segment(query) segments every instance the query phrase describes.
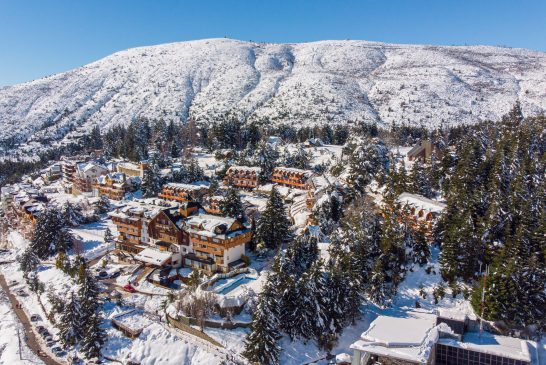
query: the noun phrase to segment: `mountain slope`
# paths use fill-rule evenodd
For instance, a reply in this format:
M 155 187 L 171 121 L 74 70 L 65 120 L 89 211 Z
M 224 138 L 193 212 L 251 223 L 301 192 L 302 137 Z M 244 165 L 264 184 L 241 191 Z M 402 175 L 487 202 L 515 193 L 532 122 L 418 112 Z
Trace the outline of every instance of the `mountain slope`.
M 480 46 L 456 47 L 394 45 L 361 41 L 326 41 L 298 44 L 263 44 L 224 39 L 211 39 L 131 49 L 120 52 L 80 68 L 27 83 L 0 89 L 0 141 L 10 139 L 20 142 L 35 140 L 60 139 L 73 129 L 87 129 L 94 125 L 106 128 L 117 123 L 126 123 L 139 116 L 185 121 L 190 114 L 199 122 L 213 122 L 216 115 L 232 110 L 248 120 L 269 120 L 297 125 L 331 122 L 375 121 L 389 125 L 393 122 L 432 127 L 441 124 L 470 123 L 485 119 L 497 119 L 509 110 L 516 100 L 520 100 L 526 114 L 532 115 L 546 111 L 546 54 L 528 50 Z

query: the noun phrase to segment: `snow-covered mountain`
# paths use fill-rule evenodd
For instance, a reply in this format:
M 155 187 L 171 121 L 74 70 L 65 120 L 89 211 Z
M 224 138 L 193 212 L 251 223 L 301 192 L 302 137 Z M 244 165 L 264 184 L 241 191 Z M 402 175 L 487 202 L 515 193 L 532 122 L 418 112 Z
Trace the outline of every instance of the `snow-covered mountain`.
M 87 129 L 97 124 L 103 129 L 118 123 L 127 123 L 137 116 L 180 120 L 185 121 L 190 114 L 197 122 L 214 121 L 217 114 L 232 110 L 248 120 L 270 120 L 275 123 L 285 122 L 295 126 L 322 123 L 348 123 L 354 121 L 375 121 L 389 125 L 393 122 L 431 127 L 444 123 L 470 123 L 485 119 L 497 119 L 509 110 L 516 100 L 520 100 L 525 114 L 532 115 L 546 111 L 546 53 L 528 50 L 483 46 L 438 46 L 398 45 L 358 41 L 326 41 L 297 44 L 267 44 L 224 39 L 208 39 L 132 49 L 119 52 L 91 64 L 66 72 L 30 82 L 0 89 L 0 141 L 15 137 L 17 142 L 63 138 L 68 130 Z

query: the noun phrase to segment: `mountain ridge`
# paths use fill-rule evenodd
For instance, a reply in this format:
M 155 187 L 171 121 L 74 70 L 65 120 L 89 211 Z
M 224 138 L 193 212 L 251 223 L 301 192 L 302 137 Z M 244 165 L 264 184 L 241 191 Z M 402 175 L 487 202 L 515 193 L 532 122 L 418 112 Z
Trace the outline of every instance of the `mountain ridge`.
M 184 121 L 191 115 L 198 123 L 211 123 L 227 112 L 233 112 L 243 120 L 297 125 L 334 124 L 365 121 L 387 126 L 394 122 L 431 128 L 449 124 L 472 123 L 488 119 L 497 120 L 519 100 L 526 115 L 537 115 L 546 111 L 546 53 L 519 48 L 505 48 L 490 46 L 459 46 L 405 45 L 353 40 L 282 44 L 250 42 L 220 38 L 139 47 L 123 50 L 81 67 L 21 84 L 0 88 L 0 141 L 9 141 L 13 144 L 61 140 L 97 125 L 104 129 L 117 124 L 126 124 L 138 117 Z

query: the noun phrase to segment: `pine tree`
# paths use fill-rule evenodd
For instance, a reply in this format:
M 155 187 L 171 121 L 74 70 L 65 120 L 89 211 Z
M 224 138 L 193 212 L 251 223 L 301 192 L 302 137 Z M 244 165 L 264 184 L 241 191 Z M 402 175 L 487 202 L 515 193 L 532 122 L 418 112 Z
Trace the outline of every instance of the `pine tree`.
M 224 199 L 220 202 L 219 207 L 220 205 L 220 210 L 224 216 L 226 216 L 237 219 L 244 220 L 244 211 L 241 199 L 237 189 L 233 186 L 230 186 L 226 195 Z
M 110 211 L 111 207 L 109 199 L 105 196 L 101 196 L 97 203 L 97 205 L 96 210 L 98 214 L 104 214 Z
M 259 144 L 254 157 L 257 166 L 261 167 L 260 173 L 258 177 L 260 184 L 264 184 L 268 182 L 270 178 L 273 169 L 276 165 L 279 155 L 278 151 L 273 147 L 269 144 L 264 141 Z
M 30 249 L 41 259 L 46 259 L 60 252 L 67 252 L 73 246 L 73 237 L 65 223 L 66 222 L 61 212 L 57 209 L 53 207 L 48 207 L 39 217 L 35 226 L 30 246 Z
M 411 192 L 419 194 L 429 198 L 433 198 L 433 193 L 431 177 L 430 174 L 432 173 L 426 167 L 420 160 L 416 160 L 413 165 L 411 173 Z
M 428 261 L 431 254 L 428 240 L 426 235 L 427 229 L 425 223 L 420 222 L 414 234 L 413 249 L 412 258 L 413 256 L 413 261 L 421 266 L 425 265 Z
M 389 167 L 388 149 L 383 142 L 376 139 L 364 140 L 357 145 L 349 156 L 349 174 L 348 179 L 354 189 L 359 193 L 364 193 L 366 187 L 374 178 L 382 182 Z
M 30 246 L 25 249 L 25 250 L 19 259 L 21 271 L 24 271 L 23 272 L 25 276 L 36 269 L 40 263 L 40 261 L 38 257 L 34 252 Z
M 156 197 L 161 190 L 162 184 L 162 180 L 159 172 L 159 168 L 157 164 L 157 159 L 153 158 L 148 167 L 144 172 L 144 174 L 141 185 L 141 189 L 144 197 L 147 198 Z
M 62 218 L 67 226 L 75 227 L 82 223 L 84 220 L 82 212 L 81 206 L 77 205 L 74 205 L 67 201 L 63 206 L 62 211 Z
M 99 310 L 99 291 L 95 280 L 89 271 L 85 270 L 84 273 L 82 282 L 78 293 L 81 303 L 81 320 L 84 325 L 81 342 L 82 350 L 86 355 L 89 358 L 99 357 L 101 347 L 104 342 L 105 334 L 101 327 L 102 319 Z
M 253 312 L 253 318 L 251 326 L 251 332 L 247 337 L 245 341 L 245 349 L 243 354 L 249 361 L 267 365 L 279 364 L 279 357 L 281 349 L 278 344 L 281 337 L 279 329 L 279 309 L 275 292 L 270 285 L 266 285 L 263 290 L 258 299 L 257 305 Z
M 82 318 L 80 304 L 78 297 L 71 291 L 69 299 L 65 306 L 59 322 L 60 334 L 59 332 L 60 339 L 66 349 L 77 344 L 82 339 Z
M 104 234 L 104 242 L 109 243 L 113 242 L 114 238 L 111 232 L 109 227 L 107 227 Z
M 289 231 L 290 223 L 286 215 L 283 199 L 275 187 L 273 186 L 265 209 L 257 224 L 256 233 L 256 238 L 257 242 L 263 241 L 269 249 L 273 249 L 279 246 L 287 238 Z

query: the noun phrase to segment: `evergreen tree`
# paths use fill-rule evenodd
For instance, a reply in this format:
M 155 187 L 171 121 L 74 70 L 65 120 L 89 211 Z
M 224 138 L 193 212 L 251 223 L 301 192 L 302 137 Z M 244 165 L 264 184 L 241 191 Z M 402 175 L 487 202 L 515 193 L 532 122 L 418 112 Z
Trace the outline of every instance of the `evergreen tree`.
M 109 243 L 113 242 L 114 238 L 109 228 L 110 227 L 107 227 L 104 234 L 104 242 Z
M 265 209 L 257 224 L 256 233 L 256 238 L 257 242 L 263 241 L 269 249 L 273 249 L 279 246 L 287 238 L 289 231 L 290 223 L 286 215 L 283 199 L 277 189 L 273 186 Z
M 66 226 L 66 221 L 60 211 L 53 207 L 48 207 L 39 217 L 35 226 L 30 246 L 30 248 L 40 259 L 46 259 L 60 252 L 67 252 L 72 246 L 74 238 Z
M 431 171 L 426 168 L 425 164 L 420 161 L 421 160 L 416 160 L 412 166 L 411 177 L 411 192 L 422 195 L 428 198 L 433 198 L 433 191 L 431 177 Z
M 234 186 L 230 186 L 226 195 L 224 199 L 219 203 L 220 210 L 224 216 L 226 216 L 237 219 L 244 220 L 244 212 L 242 202 L 238 190 Z
M 353 150 L 349 157 L 349 175 L 348 180 L 356 191 L 360 193 L 364 192 L 366 186 L 374 179 L 383 182 L 386 173 L 389 167 L 388 150 L 384 143 L 376 139 L 361 141 Z
M 38 257 L 34 252 L 30 246 L 25 249 L 19 260 L 21 271 L 24 271 L 23 272 L 26 277 L 28 274 L 36 269 L 40 263 L 40 261 Z
M 59 322 L 60 334 L 59 332 L 60 339 L 65 348 L 68 348 L 77 344 L 82 339 L 82 330 L 83 326 L 81 321 L 82 319 L 80 304 L 78 297 L 71 291 L 68 301 L 65 306 Z
M 276 165 L 279 155 L 278 151 L 267 142 L 263 141 L 258 145 L 254 159 L 256 161 L 256 165 L 261 168 L 260 173 L 258 177 L 260 184 L 264 184 L 268 182 L 270 178 L 273 169 Z
M 77 205 L 74 205 L 67 201 L 63 206 L 62 213 L 63 219 L 66 225 L 73 227 L 75 227 L 84 222 L 81 206 Z
M 279 356 L 281 349 L 278 344 L 281 337 L 279 329 L 279 309 L 275 292 L 270 285 L 266 285 L 258 300 L 256 307 L 253 312 L 253 318 L 251 326 L 251 332 L 247 337 L 245 341 L 245 349 L 243 354 L 249 361 L 266 365 L 273 364 L 279 364 Z
M 78 293 L 81 303 L 81 321 L 84 326 L 82 333 L 82 337 L 81 341 L 82 351 L 86 354 L 87 358 L 99 357 L 101 347 L 104 342 L 105 334 L 101 327 L 102 319 L 99 310 L 99 290 L 94 278 L 88 270 L 84 269 L 83 279 Z
M 144 172 L 144 174 L 141 185 L 141 189 L 144 197 L 147 198 L 156 197 L 161 190 L 162 186 L 162 181 L 156 159 L 154 158 L 150 163 L 148 167 Z
M 428 261 L 431 254 L 428 240 L 426 235 L 427 229 L 425 223 L 420 222 L 414 234 L 414 237 L 412 253 L 413 261 L 421 266 L 425 265 Z

